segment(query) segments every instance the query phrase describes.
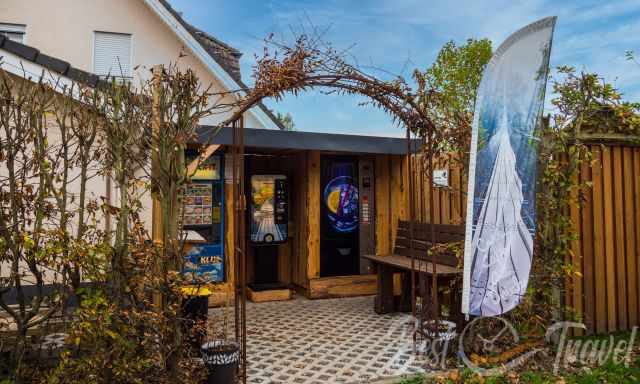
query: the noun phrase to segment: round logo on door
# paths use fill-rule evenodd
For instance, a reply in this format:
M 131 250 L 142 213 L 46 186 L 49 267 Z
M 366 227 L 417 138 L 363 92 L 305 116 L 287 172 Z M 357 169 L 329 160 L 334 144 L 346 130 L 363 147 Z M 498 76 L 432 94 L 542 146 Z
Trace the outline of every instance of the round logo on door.
M 353 232 L 358 226 L 359 213 L 358 210 L 358 189 L 354 183 L 353 177 L 345 176 L 341 176 L 335 178 L 328 183 L 324 190 L 323 196 L 325 204 L 328 210 L 327 216 L 331 225 L 336 231 L 346 233 Z

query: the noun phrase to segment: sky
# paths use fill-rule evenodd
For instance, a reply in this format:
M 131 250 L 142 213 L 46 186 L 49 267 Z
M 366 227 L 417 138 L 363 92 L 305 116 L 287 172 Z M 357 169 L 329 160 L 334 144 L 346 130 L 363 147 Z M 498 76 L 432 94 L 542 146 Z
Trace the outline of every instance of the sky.
M 170 0 L 171 4 L 192 24 L 242 51 L 241 65 L 243 80 L 250 85 L 255 56 L 263 51 L 265 37 L 273 33 L 276 40 L 292 42 L 296 35 L 315 28 L 324 31 L 324 39 L 336 48 L 347 51 L 360 67 L 383 78 L 392 75 L 401 75 L 408 79 L 415 68 L 424 70 L 432 64 L 443 44 L 451 39 L 461 45 L 467 38 L 490 38 L 495 49 L 513 32 L 530 23 L 546 16 L 558 16 L 551 57 L 551 66 L 570 65 L 580 70 L 598 73 L 622 91 L 625 99 L 640 102 L 640 65 L 625 60 L 625 51 L 632 50 L 640 54 L 640 0 L 586 0 L 576 1 L 552 0 L 318 0 Z M 308 91 L 297 96 L 288 96 L 278 103 L 268 100 L 264 102 L 272 110 L 292 115 L 296 130 L 386 136 L 403 136 L 403 131 L 383 112 L 371 106 L 361 106 L 362 98 L 323 94 L 319 91 Z

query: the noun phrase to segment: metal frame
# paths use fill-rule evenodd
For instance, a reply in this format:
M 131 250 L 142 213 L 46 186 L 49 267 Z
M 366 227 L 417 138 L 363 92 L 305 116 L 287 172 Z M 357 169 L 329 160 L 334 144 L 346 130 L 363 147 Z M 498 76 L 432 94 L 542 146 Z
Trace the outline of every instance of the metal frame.
M 245 223 L 246 217 L 245 213 L 246 207 L 244 179 L 244 123 L 242 118 L 233 122 L 233 140 L 231 148 L 232 156 L 233 201 L 234 229 L 234 257 L 236 262 L 235 275 L 234 300 L 235 304 L 235 333 L 236 341 L 240 347 L 240 364 L 238 373 L 242 383 L 246 383 L 247 361 L 246 346 L 247 342 L 246 327 L 246 252 Z
M 412 146 L 411 132 L 408 127 L 406 132 L 407 152 L 407 160 L 409 192 L 409 250 L 411 257 L 411 279 L 412 315 L 415 321 L 417 327 L 414 331 L 413 337 L 415 350 L 418 334 L 421 338 L 429 338 L 428 334 L 437 335 L 439 323 L 438 285 L 436 269 L 436 255 L 432 252 L 431 262 L 432 266 L 431 281 L 431 300 L 427 306 L 423 299 L 419 314 L 417 310 L 416 277 L 416 260 L 419 264 L 423 261 L 415 259 L 414 245 L 415 195 L 416 190 L 413 170 L 414 166 L 414 153 Z M 433 143 L 431 137 L 426 141 L 424 137 L 422 141 L 422 146 L 426 149 L 425 153 L 429 156 L 427 167 L 427 178 L 429 185 L 429 223 L 434 224 L 435 211 L 434 210 L 434 200 L 435 190 L 432 179 L 433 171 Z M 431 224 L 430 229 L 431 244 L 435 244 L 435 227 Z M 433 332 L 425 332 L 424 326 L 427 321 L 434 327 Z M 422 171 L 420 174 L 420 191 L 423 192 L 424 184 L 424 175 Z M 424 196 L 424 192 L 419 195 Z

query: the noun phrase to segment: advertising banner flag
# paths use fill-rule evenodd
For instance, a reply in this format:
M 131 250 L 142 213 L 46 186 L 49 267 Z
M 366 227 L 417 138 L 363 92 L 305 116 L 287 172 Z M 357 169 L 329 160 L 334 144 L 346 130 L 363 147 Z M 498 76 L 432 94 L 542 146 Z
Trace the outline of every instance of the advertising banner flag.
M 477 95 L 472 134 L 469 174 L 464 265 L 462 313 L 478 316 L 495 316 L 508 312 L 517 306 L 526 292 L 532 263 L 536 223 L 535 206 L 536 166 L 539 142 L 537 132 L 543 109 L 552 39 L 556 18 L 549 17 L 531 24 L 511 35 L 495 52 L 485 70 Z

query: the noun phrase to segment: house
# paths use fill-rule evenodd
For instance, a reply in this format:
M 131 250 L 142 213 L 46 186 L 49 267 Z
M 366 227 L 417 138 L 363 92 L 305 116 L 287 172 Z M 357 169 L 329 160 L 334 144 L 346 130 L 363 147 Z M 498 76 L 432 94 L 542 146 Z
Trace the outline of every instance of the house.
M 47 79 L 60 85 L 78 82 L 93 86 L 108 76 L 136 83 L 149 77 L 153 66 L 175 64 L 182 68 L 190 68 L 211 93 L 220 93 L 245 89 L 240 73 L 240 51 L 189 24 L 164 0 L 115 0 L 82 1 L 10 0 L 0 2 L 0 69 L 21 77 L 25 75 L 35 80 L 44 74 Z M 261 103 L 245 113 L 242 120 L 244 126 L 263 129 L 280 130 L 283 126 Z M 96 176 L 89 185 L 89 193 L 93 198 L 116 196 L 115 188 L 106 177 Z M 143 219 L 150 230 L 152 213 L 152 198 L 148 195 L 143 199 L 144 209 Z M 231 116 L 230 112 L 202 118 L 201 124 L 218 124 Z M 57 136 L 54 128 L 49 134 Z M 117 205 L 114 197 L 110 203 Z M 106 219 L 104 226 L 110 227 Z
M 0 4 L 0 34 L 7 39 L 6 46 L 0 49 L 1 68 L 22 77 L 24 69 L 37 79 L 43 71 L 58 81 L 81 81 L 94 86 L 98 79 L 109 76 L 131 81 L 135 84 L 141 80 L 148 79 L 154 66 L 176 64 L 181 68 L 193 70 L 205 89 L 209 87 L 211 94 L 246 89 L 240 74 L 240 51 L 187 23 L 177 11 L 165 0 L 109 0 L 87 1 L 7 0 Z M 285 129 L 278 120 L 264 105 L 260 104 L 245 113 L 242 122 L 245 127 L 264 129 Z M 230 112 L 214 114 L 202 119 L 201 124 L 215 125 L 231 117 Z M 114 191 L 104 192 L 109 189 L 107 180 L 103 179 L 94 184 L 95 196 L 115 195 Z M 146 209 L 144 218 L 150 229 L 151 217 L 151 197 L 144 200 Z M 13 50 L 6 47 L 14 42 L 23 44 L 27 47 L 14 46 Z
M 27 45 L 58 59 L 71 63 L 75 68 L 104 77 L 110 75 L 135 81 L 150 74 L 150 70 L 154 65 L 176 63 L 181 67 L 192 69 L 205 87 L 211 86 L 211 92 L 223 92 L 246 88 L 241 79 L 239 61 L 241 52 L 191 25 L 165 0 L 93 0 L 89 1 L 59 0 L 3 0 L 0 5 L 0 33 L 10 39 Z M 260 105 L 245 113 L 244 125 L 251 128 L 282 129 L 281 125 L 268 109 Z M 203 119 L 202 124 L 216 124 L 228 117 L 222 114 Z M 10 60 L 5 54 L 4 61 Z

